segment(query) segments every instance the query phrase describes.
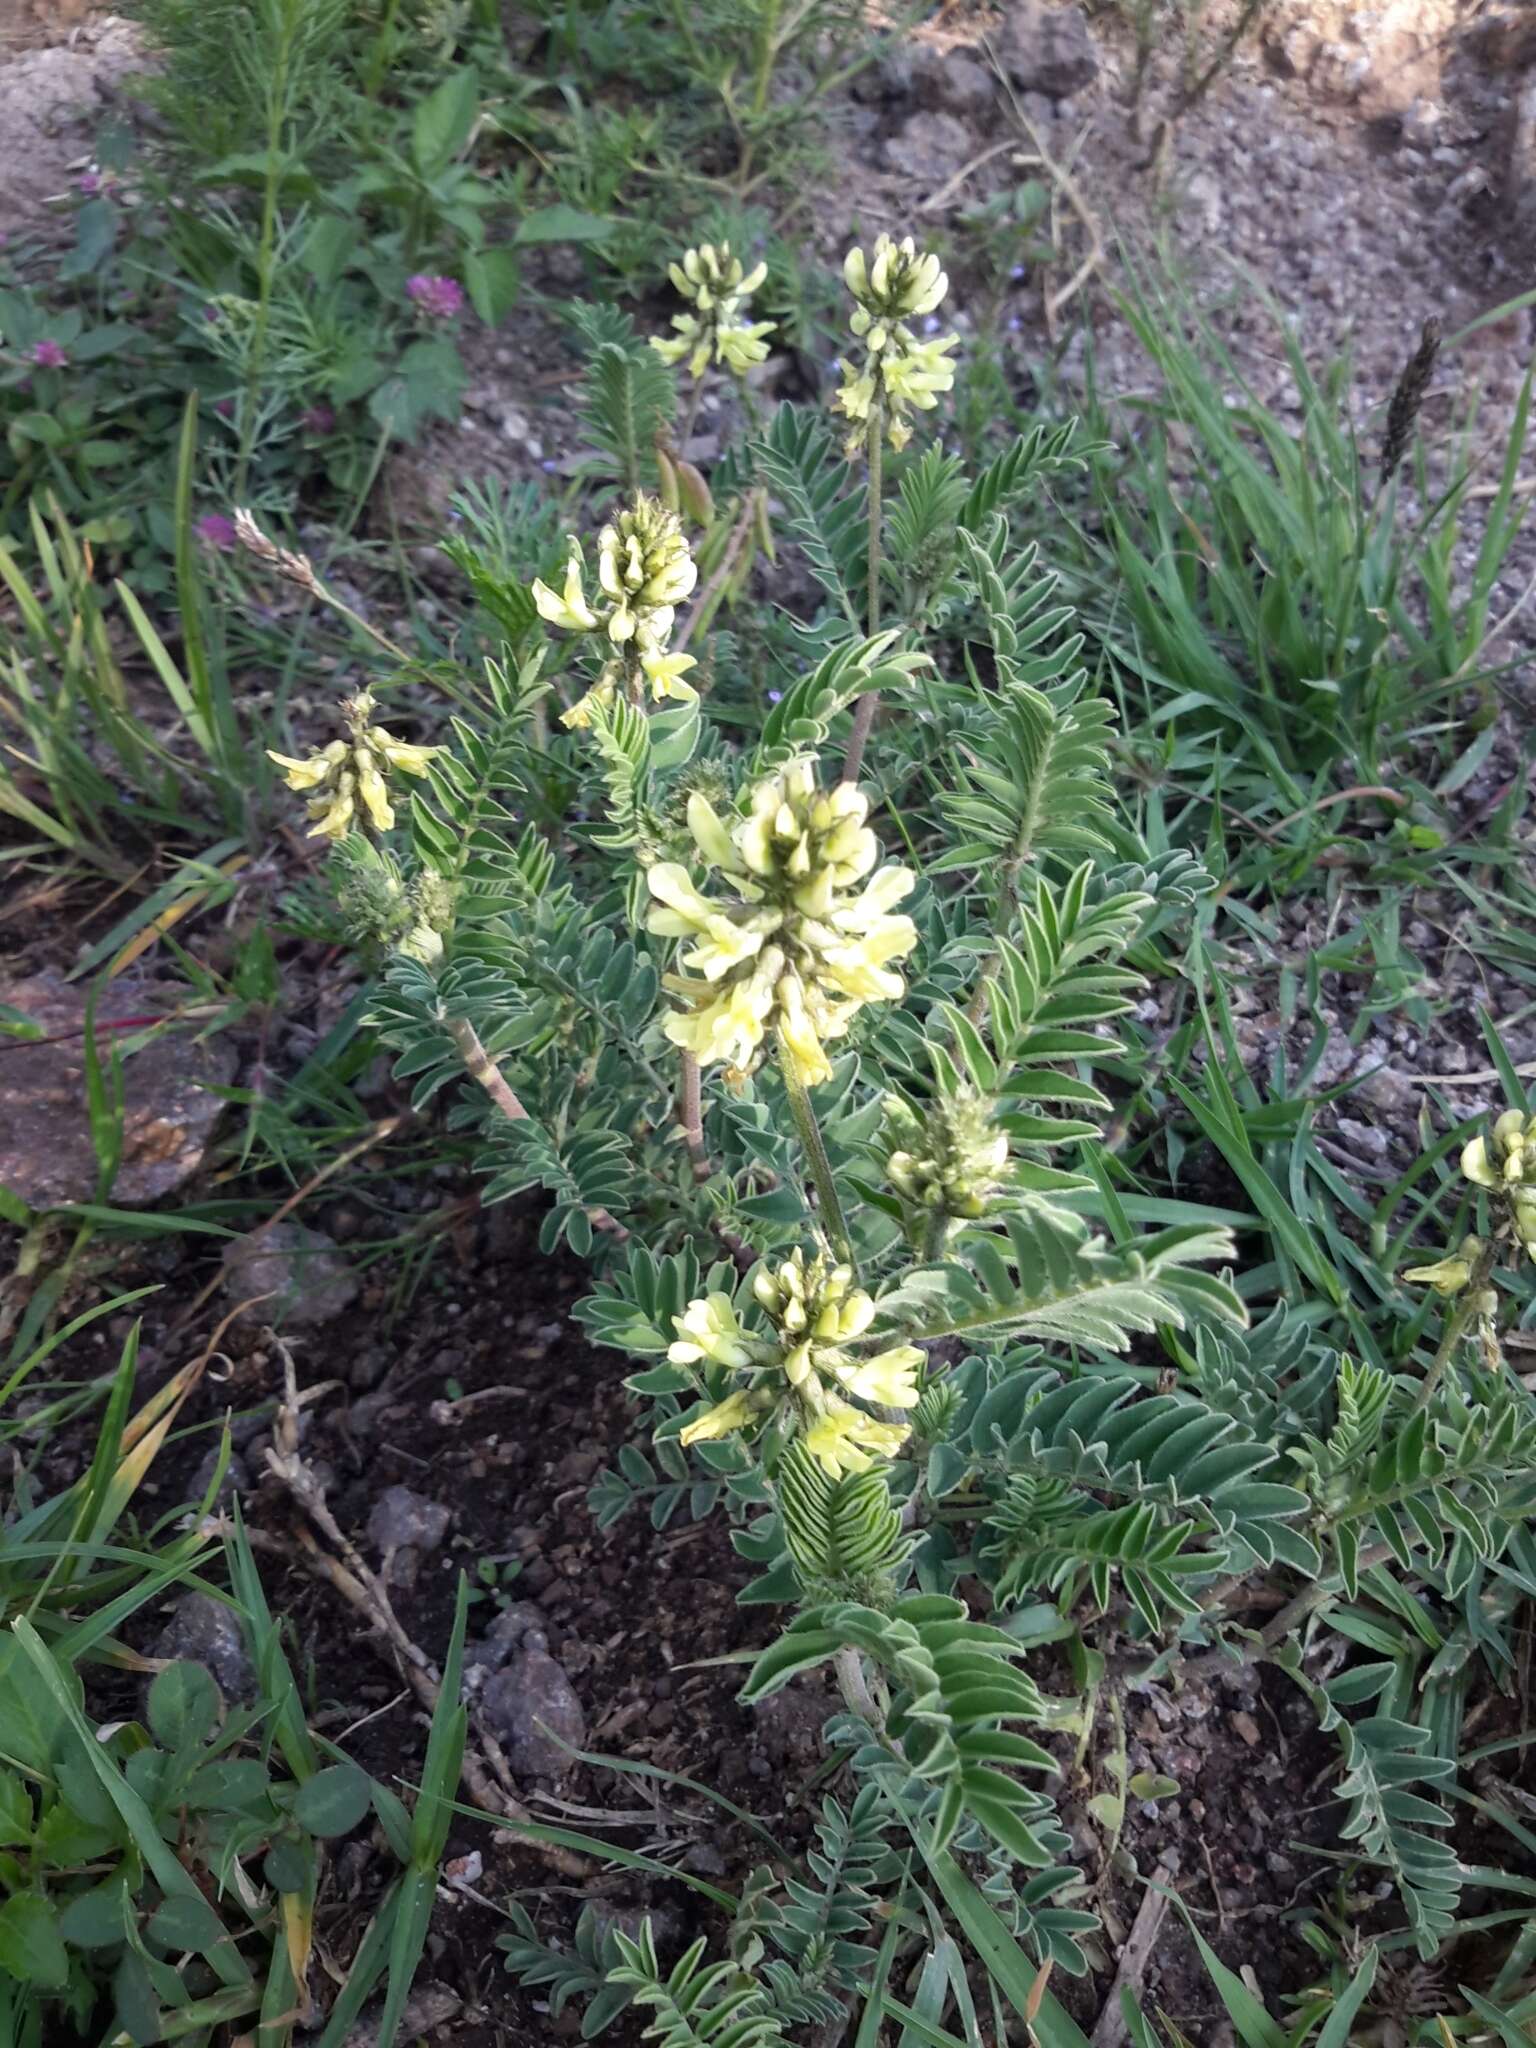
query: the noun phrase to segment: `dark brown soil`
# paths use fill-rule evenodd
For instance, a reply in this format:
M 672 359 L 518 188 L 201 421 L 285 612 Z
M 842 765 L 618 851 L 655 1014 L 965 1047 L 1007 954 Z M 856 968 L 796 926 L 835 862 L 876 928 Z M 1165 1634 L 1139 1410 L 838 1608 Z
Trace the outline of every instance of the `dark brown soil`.
M 326 1387 L 307 1407 L 303 1453 L 344 1533 L 374 1566 L 368 1519 L 383 1490 L 398 1484 L 452 1509 L 449 1537 L 393 1600 L 406 1633 L 435 1664 L 446 1649 L 458 1572 L 521 1563 L 505 1594 L 533 1604 L 586 1713 L 588 1750 L 690 1776 L 727 1794 L 798 1851 L 822 1795 L 820 1726 L 836 1702 L 820 1683 L 804 1682 L 753 1714 L 735 1700 L 741 1658 L 771 1638 L 774 1613 L 734 1602 L 750 1571 L 733 1552 L 723 1517 L 654 1530 L 641 1512 L 600 1534 L 585 1501 L 590 1483 L 642 1430 L 616 1355 L 588 1347 L 569 1317 L 583 1273 L 536 1251 L 537 1214 L 525 1208 L 476 1213 L 457 1187 L 434 1189 L 457 1213 L 408 1308 L 392 1311 L 388 1264 L 340 1320 L 290 1339 L 300 1387 Z M 1316 1964 L 1286 1921 L 1293 1906 L 1320 1903 L 1337 1873 L 1307 1845 L 1334 1846 L 1336 1757 L 1299 1694 L 1275 1673 L 1141 1687 L 1122 1697 L 1130 1766 L 1175 1779 L 1178 1795 L 1130 1810 L 1115 1863 L 1086 1803 L 1105 1788 L 1112 1719 L 1103 1701 L 1086 1770 L 1074 1773 L 1065 1745 L 1062 1810 L 1107 1921 L 1106 1968 L 1090 1980 L 1053 1985 L 1090 2030 L 1149 1876 L 1177 1892 L 1206 1937 L 1234 1968 L 1250 1964 L 1273 2007 L 1311 1978 Z M 242 1508 L 317 1724 L 383 1782 L 412 1786 L 420 1775 L 426 1723 L 391 1649 L 300 1558 L 310 1527 L 264 1464 L 283 1365 L 270 1333 L 233 1328 L 220 1342 L 220 1363 L 144 1488 L 145 1513 L 193 1493 L 226 1413 L 239 1451 Z M 702 1796 L 580 1764 L 558 1785 L 520 1784 L 534 1815 L 643 1851 L 736 1890 L 763 1846 Z M 573 1880 L 496 1825 L 456 1825 L 448 1855 L 482 1859 L 472 1889 L 490 1903 L 518 1897 L 548 1937 L 568 1936 L 584 1899 L 632 1922 L 651 1911 L 665 1952 L 717 1924 L 692 1889 L 596 1867 Z M 556 2022 L 502 1970 L 495 1910 L 444 1888 L 422 1975 L 462 2003 L 429 2037 L 466 2048 L 524 2048 L 575 2032 L 574 2012 Z M 205 1346 L 227 1302 L 195 1304 L 206 1274 L 198 1259 L 126 1258 L 111 1281 L 169 1280 L 144 1313 L 143 1394 Z M 343 1970 L 392 1865 L 381 1843 L 364 1836 L 339 1847 L 317 1924 L 324 1955 Z M 1216 2039 L 1215 1995 L 1176 1913 L 1167 1915 L 1142 1990 L 1197 2040 Z M 98 1370 L 122 1333 L 120 1325 L 65 1348 L 63 1374 Z M 359 1247 L 360 1204 L 344 1195 L 311 1218 Z M 85 1438 L 51 1448 L 45 1479 L 58 1485 L 90 1448 Z M 471 1611 L 472 1640 L 496 1618 L 489 1593 Z M 140 1616 L 135 1640 L 150 1649 L 165 1616 Z M 1044 1669 L 1046 1689 L 1067 1692 L 1066 1673 Z M 627 2048 L 639 2031 L 621 2022 L 609 2038 Z

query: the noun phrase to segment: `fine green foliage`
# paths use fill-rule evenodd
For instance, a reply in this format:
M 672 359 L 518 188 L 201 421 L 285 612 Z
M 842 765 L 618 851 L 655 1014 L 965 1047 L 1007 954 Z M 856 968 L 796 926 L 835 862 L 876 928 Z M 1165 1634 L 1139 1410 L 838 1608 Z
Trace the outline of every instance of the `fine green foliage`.
M 898 1513 L 891 1503 L 884 1474 L 876 1468 L 832 1481 L 798 1444 L 787 1452 L 776 1479 L 785 1540 L 797 1573 L 809 1596 L 854 1598 L 880 1587 L 899 1563 L 905 1547 Z
M 463 1162 L 487 1204 L 534 1197 L 541 1249 L 589 1267 L 576 1316 L 635 1404 L 589 1503 L 605 1540 L 722 1517 L 739 1559 L 747 1707 L 814 1671 L 828 1684 L 825 1773 L 799 1854 L 710 1786 L 676 1777 L 767 1847 L 745 1880 L 518 1817 L 523 1836 L 695 1888 L 720 1918 L 678 1955 L 585 1909 L 571 1934 L 516 1902 L 500 1944 L 509 1971 L 591 2039 L 624 2016 L 663 2048 L 782 2048 L 806 2038 L 947 2048 L 1021 2025 L 1046 2048 L 1084 2048 L 1043 1974 L 1100 1969 L 1113 1900 L 1182 1784 L 1132 1755 L 1128 1696 L 1234 1659 L 1286 1671 L 1333 1748 L 1332 1890 L 1302 1886 L 1295 1911 L 1330 1974 L 1282 2028 L 1211 1951 L 1212 1983 L 1251 2048 L 1346 2048 L 1355 2023 L 1401 2027 L 1365 1937 L 1428 1962 L 1531 1885 L 1449 1838 L 1457 1807 L 1531 1845 L 1464 1745 L 1477 1686 L 1518 1687 L 1536 1571 L 1536 1398 L 1504 1353 L 1504 1326 L 1530 1314 L 1536 1223 L 1520 1050 L 1489 1034 L 1506 1112 L 1458 1130 L 1442 1083 L 1423 1088 L 1419 1156 L 1367 1193 L 1335 1141 L 1323 1003 L 1359 1048 L 1394 1009 L 1426 1038 L 1450 974 L 1387 879 L 1354 924 L 1345 886 L 1303 961 L 1272 899 L 1305 870 L 1336 806 L 1371 800 L 1410 875 L 1453 876 L 1476 917 L 1524 900 L 1508 846 L 1473 883 L 1434 835 L 1495 741 L 1444 749 L 1468 692 L 1487 709 L 1490 596 L 1520 526 L 1524 395 L 1475 550 L 1468 475 L 1416 450 L 1399 402 L 1384 476 L 1356 443 L 1341 384 L 1294 358 L 1300 429 L 1261 407 L 1201 325 L 1147 289 L 1128 308 L 1163 386 L 1136 432 L 1092 439 L 1047 414 L 947 449 L 932 430 L 960 371 L 962 424 L 1009 381 L 953 356 L 940 254 L 885 237 L 844 269 L 853 302 L 834 403 L 760 406 L 755 357 L 785 341 L 816 358 L 831 297 L 744 206 L 719 208 L 738 247 L 677 249 L 694 339 L 649 335 L 605 293 L 570 309 L 570 440 L 544 463 L 568 491 L 465 485 L 444 555 L 462 582 L 462 622 L 408 591 L 408 625 L 380 627 L 375 547 L 356 603 L 243 514 L 236 541 L 194 514 L 210 488 L 359 516 L 390 445 L 455 414 L 461 299 L 494 327 L 517 296 L 524 246 L 567 241 L 630 282 L 656 285 L 644 170 L 687 142 L 691 191 L 730 164 L 742 198 L 796 133 L 793 68 L 862 62 L 857 10 L 736 0 L 652 12 L 539 6 L 533 61 L 507 65 L 499 8 L 147 1 L 167 119 L 121 261 L 211 320 L 183 364 L 169 522 L 90 500 L 89 412 L 51 347 L 8 437 L 29 471 L 0 569 L 19 627 L 0 674 L 0 804 L 23 866 L 61 858 L 115 886 L 154 866 L 150 897 L 82 959 L 112 976 L 247 868 L 293 881 L 277 946 L 261 926 L 226 979 L 178 953 L 199 1016 L 281 1016 L 280 946 L 323 946 L 313 980 L 346 1010 L 292 1093 L 344 1125 L 348 1077 L 386 1050 L 422 1163 Z M 319 2042 L 337 2048 L 375 1991 L 389 2043 L 426 1944 L 468 1731 L 461 1586 L 418 1792 L 409 1805 L 311 1733 L 248 1547 L 230 1540 L 230 1587 L 262 1672 L 258 1702 L 221 1704 L 185 1669 L 156 1680 L 146 1719 L 97 1734 L 80 1674 L 148 1597 L 204 1566 L 227 1445 L 201 1511 L 123 1544 L 124 1515 L 186 1392 L 180 1377 L 135 1420 L 133 1344 L 105 1383 L 59 1394 L 59 1413 L 102 1399 L 96 1456 L 57 1496 L 21 1488 L 0 1549 L 0 1592 L 25 1619 L 1 1654 L 0 1829 L 0 2006 L 147 2037 L 237 2026 L 280 2048 L 300 2017 L 329 1840 L 373 1817 L 392 1862 Z M 242 699 L 222 608 L 237 568 L 287 583 L 270 740 Z M 92 1008 L 82 1064 L 99 1184 L 79 1228 L 107 1219 L 126 1139 L 125 1046 L 99 1036 Z M 1527 1936 L 1436 2024 L 1509 2036 L 1533 1952 Z M 292 1111 L 250 1107 L 238 1157 L 325 1179 Z M 6 313 L 38 345 L 59 283 L 32 252 Z M 303 875 L 271 819 L 278 779 L 301 800 L 317 858 Z M 63 1280 L 22 1325 L 9 1394 L 47 1353 Z M 365 1151 L 398 1128 L 368 1107 L 345 1130 Z M 171 1987 L 179 1953 L 201 1958 L 195 2015 Z M 1280 1015 L 1256 1049 L 1240 977 Z M 196 67 L 208 70 L 207 135 L 186 117 Z M 109 355 L 83 317 L 66 335 L 84 364 Z M 210 194 L 206 207 L 169 205 L 171 174 Z M 46 1224 L 6 1199 L 33 1258 Z M 75 263 L 106 229 L 81 207 Z
M 1126 1655 L 1267 1654 L 1232 1624 L 1232 1592 L 1261 1570 L 1308 1589 L 1296 1612 L 1382 1654 L 1316 1690 L 1318 1719 L 1340 1742 L 1338 1855 L 1388 1873 L 1415 1945 L 1428 1956 L 1454 1925 L 1466 1877 L 1442 1840 L 1456 1773 L 1446 1706 L 1419 1705 L 1430 1658 L 1513 1662 L 1507 1603 L 1485 1598 L 1497 1572 L 1533 1576 L 1530 1397 L 1464 1361 L 1403 1374 L 1424 1326 L 1394 1343 L 1392 1282 L 1359 1313 L 1344 1232 L 1286 1204 L 1305 1118 L 1271 1116 L 1235 1054 L 1230 1005 L 1207 971 L 1214 865 L 1134 822 L 1115 779 L 1116 709 L 1089 681 L 1083 628 L 1039 545 L 1011 537 L 1028 486 L 1103 455 L 1039 424 L 976 471 L 932 447 L 905 454 L 886 496 L 861 492 L 827 420 L 789 405 L 686 495 L 666 438 L 671 384 L 623 317 L 587 310 L 584 427 L 592 475 L 629 493 L 598 534 L 531 588 L 548 647 L 506 582 L 507 543 L 495 519 L 452 550 L 478 603 L 513 643 L 414 790 L 408 848 L 380 839 L 395 908 L 353 889 L 380 968 L 371 1013 L 420 1109 L 447 1094 L 450 1127 L 473 1135 L 487 1199 L 545 1189 L 542 1244 L 567 1243 L 597 1271 L 578 1313 L 592 1338 L 635 1361 L 626 1385 L 651 1410 L 651 1445 L 627 1444 L 590 1495 L 600 1526 L 725 1514 L 756 1576 L 741 1601 L 784 1622 L 758 1650 L 742 1695 L 751 1703 L 826 1665 L 845 1703 L 826 1731 L 850 1773 L 852 1807 L 829 1808 L 806 1872 L 749 1881 L 718 1962 L 697 1945 L 665 1971 L 647 1933 L 612 1956 L 589 1924 L 559 1957 L 520 1919 L 506 1943 L 510 1965 L 607 2025 L 618 1993 L 651 2010 L 654 2039 L 778 2041 L 878 1998 L 868 1942 L 874 1901 L 916 1900 L 888 1845 L 902 1838 L 1008 1998 L 1034 2012 L 1026 1954 L 1086 1970 L 1093 1927 L 1051 1795 L 1052 1735 L 1076 1716 L 1093 1739 L 1110 1636 Z M 775 621 L 737 580 L 730 628 L 701 606 L 701 656 L 673 654 L 701 562 L 767 572 L 780 545 L 795 550 L 814 590 L 811 615 Z M 915 871 L 882 867 L 867 797 L 825 770 L 862 699 L 904 711 L 869 737 L 886 810 Z M 1150 1076 L 1138 1009 L 1181 937 L 1199 1016 L 1174 1031 L 1167 1081 Z M 1173 1197 L 1187 1127 L 1231 1166 L 1252 1213 Z M 1117 1160 L 1105 1132 L 1127 1080 L 1164 1109 L 1165 1140 Z M 1118 1702 L 1092 1813 L 1117 1847 L 1131 1781 Z M 1040 1641 L 1066 1641 L 1087 1702 L 1049 1701 L 1020 1664 Z M 1279 1277 L 1314 1292 L 1306 1315 L 1248 1318 Z M 1237 1233 L 1269 1232 L 1275 1265 L 1249 1272 Z M 956 1589 L 981 1581 L 992 1618 L 975 1620 Z
M 1133 1333 L 1154 1331 L 1160 1323 L 1181 1326 L 1190 1311 L 1241 1322 L 1243 1308 L 1228 1284 L 1198 1269 L 1200 1263 L 1226 1255 L 1231 1245 L 1224 1233 L 1190 1225 L 1148 1235 L 1133 1249 L 1123 1251 L 1091 1238 L 1082 1221 L 1066 1211 L 1042 1210 L 1008 1217 L 1001 1232 L 965 1232 L 958 1241 L 966 1256 L 912 1270 L 880 1299 L 880 1328 L 924 1344 L 957 1337 L 972 1343 L 1026 1334 L 1113 1351 L 1125 1350 Z
M 787 2039 L 775 2014 L 762 2009 L 763 1993 L 754 1980 L 728 1959 L 705 1964 L 705 1939 L 695 1941 L 669 1973 L 663 1974 L 657 1959 L 649 1920 L 636 1941 L 619 1932 L 616 1939 L 623 1962 L 611 1975 L 613 1983 L 628 1989 L 632 2001 L 653 2014 L 641 2037 L 658 2043 L 658 2048 L 787 2048 Z

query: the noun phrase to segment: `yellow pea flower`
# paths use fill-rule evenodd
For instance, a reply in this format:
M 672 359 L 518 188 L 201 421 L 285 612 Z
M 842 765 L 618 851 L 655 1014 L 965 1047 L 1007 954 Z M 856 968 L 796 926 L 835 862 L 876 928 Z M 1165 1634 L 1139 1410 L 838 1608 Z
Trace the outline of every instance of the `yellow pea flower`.
M 734 1393 L 708 1409 L 679 1431 L 679 1442 L 685 1447 L 699 1441 L 718 1440 L 739 1431 L 750 1423 L 758 1412 L 753 1396 L 743 1389 Z

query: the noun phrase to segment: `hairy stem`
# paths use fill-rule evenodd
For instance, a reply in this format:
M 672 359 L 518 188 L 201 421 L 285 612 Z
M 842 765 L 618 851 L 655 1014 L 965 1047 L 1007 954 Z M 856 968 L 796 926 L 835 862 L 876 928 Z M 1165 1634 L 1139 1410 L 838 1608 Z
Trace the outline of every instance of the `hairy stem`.
M 846 1644 L 835 1653 L 834 1669 L 844 1701 L 851 1711 L 877 1730 L 883 1728 L 884 1719 L 870 1691 L 859 1649 Z
M 693 379 L 676 442 L 678 455 L 686 456 L 687 445 L 692 435 L 701 402 L 704 379 L 702 375 Z
M 690 1051 L 682 1050 L 680 1054 L 681 1080 L 679 1099 L 679 1117 L 695 1180 L 702 1183 L 710 1178 L 711 1168 L 704 1136 L 701 1091 L 701 1075 L 698 1060 Z
M 780 10 L 780 0 L 770 0 L 761 9 L 758 21 L 751 111 L 754 117 L 760 120 L 766 111 L 778 52 L 777 32 Z
M 511 1121 L 526 1120 L 529 1113 L 487 1052 L 472 1024 L 466 1017 L 443 1019 L 444 1027 L 458 1052 L 467 1072 L 486 1093 L 501 1113 Z M 622 1241 L 628 1238 L 629 1232 L 605 1207 L 592 1207 L 586 1211 L 592 1225 Z
M 780 1065 L 787 1099 L 816 1192 L 821 1223 L 837 1257 L 848 1264 L 853 1264 L 852 1246 L 824 1139 L 807 1090 L 794 1069 L 793 1055 L 781 1040 Z
M 672 642 L 673 652 L 683 652 L 696 630 L 708 625 L 724 594 L 726 586 L 750 538 L 758 517 L 756 493 L 748 493 L 718 563 Z
M 932 1263 L 943 1257 L 950 1230 L 951 1218 L 945 1210 L 940 1209 L 932 1213 L 927 1219 L 924 1227 L 921 1254 L 924 1263 Z
M 468 1073 L 510 1121 L 526 1120 L 528 1112 L 489 1055 L 470 1021 L 466 1017 L 444 1019 L 446 1029 Z
M 870 407 L 866 444 L 868 477 L 867 514 L 868 531 L 867 632 L 872 637 L 879 629 L 880 601 L 881 533 L 883 486 L 883 409 L 878 389 Z M 857 782 L 878 702 L 875 692 L 863 695 L 855 706 L 849 741 L 842 770 L 843 782 Z
M 1488 1286 L 1498 1257 L 1498 1246 L 1494 1237 L 1484 1243 L 1467 1283 L 1458 1296 L 1446 1320 L 1438 1346 L 1414 1402 L 1412 1412 L 1415 1416 L 1426 1409 L 1434 1395 L 1459 1343 L 1475 1320 L 1478 1313 L 1477 1302 Z
M 1221 1669 L 1230 1670 L 1260 1661 L 1316 1610 L 1343 1596 L 1346 1588 L 1335 1574 L 1307 1585 L 1278 1611 L 1254 1640 L 1224 1648 L 1214 1648 L 1185 1659 L 1182 1667 L 1185 1682 L 1198 1681 Z M 1247 1576 L 1230 1578 L 1212 1587 L 1201 1599 L 1201 1611 L 1208 1614 L 1239 1601 L 1248 1584 Z M 1357 1560 L 1357 1572 L 1363 1573 L 1388 1560 L 1396 1553 L 1384 1542 L 1362 1549 Z

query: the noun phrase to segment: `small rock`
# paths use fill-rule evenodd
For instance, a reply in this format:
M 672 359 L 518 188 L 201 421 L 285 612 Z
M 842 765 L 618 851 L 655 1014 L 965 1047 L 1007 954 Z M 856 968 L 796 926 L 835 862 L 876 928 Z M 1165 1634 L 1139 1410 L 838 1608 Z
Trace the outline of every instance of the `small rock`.
M 138 28 L 114 16 L 98 26 L 83 24 L 53 46 L 13 55 L 0 69 L 0 216 L 10 226 L 25 226 L 29 217 L 72 186 L 72 165 L 90 146 L 114 104 L 121 105 L 133 73 L 149 68 Z M 15 22 L 15 8 L 1 10 L 8 31 Z
M 249 1468 L 238 1451 L 232 1451 L 213 1504 L 215 1508 L 226 1505 L 233 1497 L 250 1489 L 251 1479 Z M 200 1501 L 213 1481 L 218 1465 L 221 1449 L 216 1444 L 206 1453 L 193 1474 L 188 1491 L 193 1501 Z
M 998 103 L 999 83 L 990 69 L 960 46 L 945 52 L 930 44 L 920 44 L 913 54 L 912 85 L 924 107 L 944 109 L 957 114 L 984 115 Z
M 296 1222 L 284 1222 L 230 1244 L 224 1255 L 223 1287 L 233 1300 L 253 1302 L 241 1320 L 272 1325 L 317 1326 L 330 1321 L 345 1311 L 356 1298 L 360 1285 L 331 1238 Z
M 1388 1133 L 1376 1126 L 1353 1119 L 1340 1117 L 1336 1126 L 1339 1137 L 1357 1156 L 1367 1159 L 1384 1159 L 1391 1147 Z
M 429 1983 L 413 1988 L 400 2015 L 395 2038 L 406 2041 L 440 2038 L 440 2031 L 456 2018 L 463 2008 L 463 2002 L 458 1994 L 442 1984 Z M 382 2000 L 369 2007 L 343 2038 L 342 2048 L 376 2048 L 385 2007 Z
M 1399 136 L 1403 146 L 1421 149 L 1433 148 L 1445 116 L 1445 110 L 1433 99 L 1417 98 L 1411 102 L 1400 117 Z
M 369 1539 L 380 1552 L 410 1548 L 420 1551 L 435 1550 L 444 1540 L 451 1518 L 450 1508 L 401 1485 L 393 1485 L 378 1497 L 368 1523 Z
M 1099 69 L 1097 53 L 1083 16 L 1073 7 L 1060 8 L 1041 4 L 1041 0 L 1013 0 L 992 38 L 996 54 L 1014 85 L 1022 91 L 1037 91 L 1054 100 L 1067 98 L 1093 84 Z
M 384 1376 L 389 1364 L 389 1352 L 382 1345 L 370 1345 L 353 1355 L 348 1364 L 346 1377 L 349 1385 L 358 1392 L 365 1392 L 376 1387 Z
M 1390 1114 L 1409 1110 L 1415 1102 L 1417 1092 L 1411 1082 L 1391 1064 L 1384 1063 L 1364 1075 L 1352 1093 L 1374 1109 Z M 1362 1061 L 1384 1057 L 1385 1049 L 1379 1042 L 1366 1046 Z
M 39 1041 L 9 1040 L 0 1067 L 0 1186 L 34 1209 L 92 1200 L 99 1171 L 90 1129 L 84 1073 L 86 991 L 50 973 L 8 984 L 0 977 L 0 1002 L 22 1012 L 44 1035 Z M 121 1207 L 145 1206 L 173 1192 L 199 1168 L 212 1127 L 224 1107 L 216 1091 L 234 1079 L 235 1047 L 222 1037 L 194 1043 L 181 1033 L 169 1032 L 151 1040 L 124 1062 L 123 1146 L 109 1199 Z M 114 1008 L 104 1004 L 97 1021 L 103 1059 L 114 1032 L 101 1028 L 125 1010 L 153 1014 L 180 1000 L 180 992 L 150 984 L 119 991 Z
M 1229 1715 L 1229 1725 L 1245 1744 L 1251 1747 L 1257 1746 L 1262 1738 L 1257 1722 L 1251 1714 L 1241 1709 Z
M 1186 202 L 1199 217 L 1206 235 L 1215 236 L 1222 225 L 1224 204 L 1221 180 L 1211 170 L 1199 170 L 1190 177 L 1185 187 Z
M 925 111 L 914 114 L 885 142 L 884 153 L 889 166 L 926 186 L 937 185 L 962 167 L 974 152 L 970 132 L 955 114 Z
M 850 92 L 856 101 L 866 105 L 901 104 L 911 100 L 914 90 L 915 59 L 912 46 L 893 36 L 887 41 L 873 61 L 860 69 L 851 81 Z
M 467 1644 L 464 1655 L 463 1697 L 469 1698 L 483 1688 L 493 1673 L 499 1671 L 517 1649 L 546 1651 L 548 1647 L 544 1612 L 531 1601 L 512 1601 L 497 1614 L 481 1640 Z
M 562 1667 L 544 1650 L 523 1648 L 486 1685 L 481 1701 L 485 1719 L 503 1746 L 511 1769 L 520 1777 L 557 1778 L 567 1775 L 573 1764 L 568 1750 L 583 1747 L 586 1731 L 584 1710 Z
M 153 1647 L 152 1655 L 167 1661 L 194 1661 L 204 1665 L 227 1700 L 246 1701 L 254 1698 L 258 1686 L 238 1618 L 231 1608 L 206 1593 L 192 1592 L 181 1598 Z
M 836 1694 L 814 1677 L 802 1677 L 756 1704 L 753 1715 L 757 1744 L 767 1756 L 754 1758 L 748 1769 L 769 1758 L 787 1767 L 815 1762 L 823 1753 L 822 1730 L 825 1723 L 838 1709 L 840 1701 Z
M 645 1921 L 650 1921 L 653 1940 L 660 1956 L 665 1957 L 676 1952 L 682 1942 L 684 1930 L 680 1915 L 674 1908 L 665 1904 L 652 1904 L 641 1908 L 599 1898 L 592 1901 L 593 1920 L 600 1939 L 611 1930 L 622 1933 L 632 1941 L 638 1941 Z

